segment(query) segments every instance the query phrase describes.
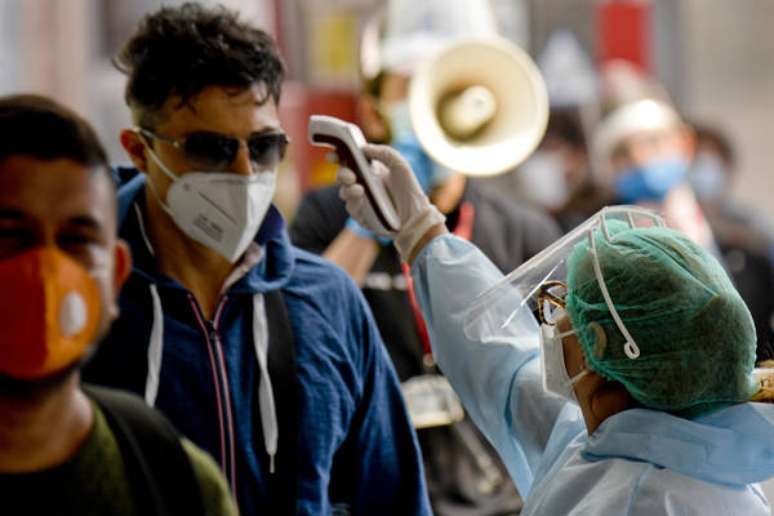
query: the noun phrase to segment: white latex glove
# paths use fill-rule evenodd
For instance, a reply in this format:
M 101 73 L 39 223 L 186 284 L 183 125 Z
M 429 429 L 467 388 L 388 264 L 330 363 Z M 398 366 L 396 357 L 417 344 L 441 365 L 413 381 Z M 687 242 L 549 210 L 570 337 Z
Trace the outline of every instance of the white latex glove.
M 408 261 L 412 251 L 419 241 L 432 226 L 444 223 L 445 218 L 429 200 L 422 190 L 409 165 L 398 152 L 388 146 L 368 144 L 362 148 L 364 155 L 372 161 L 372 171 L 384 184 L 391 198 L 400 221 L 400 229 L 396 232 L 389 231 L 381 224 L 366 197 L 363 186 L 356 183 L 356 176 L 351 170 L 344 168 L 340 169 L 337 176 L 337 181 L 340 186 L 339 195 L 345 201 L 347 210 L 352 218 L 364 227 L 381 236 L 392 238 L 399 253 L 404 261 Z

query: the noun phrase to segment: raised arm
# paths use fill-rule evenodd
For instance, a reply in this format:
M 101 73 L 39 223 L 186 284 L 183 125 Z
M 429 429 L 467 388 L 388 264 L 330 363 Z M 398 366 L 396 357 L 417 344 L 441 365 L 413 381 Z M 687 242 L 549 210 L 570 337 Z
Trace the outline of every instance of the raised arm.
M 581 430 L 582 424 L 579 412 L 560 398 L 543 391 L 540 374 L 537 326 L 534 320 L 523 322 L 534 325 L 534 332 L 528 336 L 511 334 L 507 328 L 492 340 L 466 336 L 465 328 L 466 315 L 473 298 L 503 277 L 500 271 L 473 245 L 448 234 L 442 224 L 443 218 L 424 196 L 406 163 L 389 148 L 370 146 L 364 150 L 370 158 L 386 163 L 389 173 L 383 176 L 403 224 L 399 232 L 391 234 L 402 257 L 413 264 L 412 272 L 421 308 L 427 322 L 436 361 L 459 395 L 472 418 L 498 450 L 522 495 L 527 496 L 560 412 L 567 409 Z M 378 233 L 383 230 L 368 212 L 368 203 L 363 199 L 362 188 L 353 183 L 353 178 L 340 176 L 341 194 L 351 215 L 368 228 Z

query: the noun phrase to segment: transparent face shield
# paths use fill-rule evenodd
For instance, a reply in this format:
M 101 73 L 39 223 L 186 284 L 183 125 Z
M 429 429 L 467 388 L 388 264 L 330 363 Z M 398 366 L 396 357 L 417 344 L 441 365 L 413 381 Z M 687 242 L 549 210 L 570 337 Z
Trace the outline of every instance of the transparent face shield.
M 618 220 L 633 228 L 638 227 L 665 226 L 663 219 L 653 211 L 634 206 L 614 206 L 604 208 L 569 233 L 523 264 L 473 301 L 465 318 L 464 331 L 468 339 L 485 343 L 500 344 L 516 339 L 537 341 L 540 323 L 552 325 L 563 313 L 567 276 L 566 262 L 575 247 L 584 240 L 589 241 L 589 252 L 592 256 L 594 271 L 602 294 L 618 329 L 626 339 L 625 352 L 629 358 L 636 359 L 639 355 L 639 349 L 623 323 L 615 307 L 615 299 L 611 298 L 604 280 L 604 270 L 596 256 L 596 244 L 594 236 L 600 233 L 609 241 L 614 241 L 615 237 L 609 230 L 609 221 Z

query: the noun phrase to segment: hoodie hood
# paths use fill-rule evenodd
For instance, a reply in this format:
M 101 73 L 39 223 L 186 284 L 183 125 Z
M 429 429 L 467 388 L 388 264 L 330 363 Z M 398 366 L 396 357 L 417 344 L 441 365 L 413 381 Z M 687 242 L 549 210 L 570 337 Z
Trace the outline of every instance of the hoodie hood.
M 118 220 L 120 236 L 128 242 L 132 252 L 134 271 L 155 284 L 183 288 L 179 284 L 159 273 L 151 249 L 146 241 L 145 229 L 142 219 L 145 215 L 145 175 L 134 168 L 121 168 L 113 170 L 119 184 L 118 195 Z M 263 258 L 229 289 L 230 292 L 255 294 L 281 288 L 288 283 L 292 275 L 295 259 L 295 253 L 288 236 L 284 219 L 273 204 L 269 209 L 253 241 L 264 250 Z
M 726 485 L 739 486 L 762 481 L 774 476 L 774 405 L 750 402 L 731 406 L 691 420 L 678 417 L 667 413 L 643 409 L 633 409 L 617 414 L 605 421 L 589 439 L 583 453 L 585 458 L 592 461 L 615 457 L 648 462 L 694 478 Z

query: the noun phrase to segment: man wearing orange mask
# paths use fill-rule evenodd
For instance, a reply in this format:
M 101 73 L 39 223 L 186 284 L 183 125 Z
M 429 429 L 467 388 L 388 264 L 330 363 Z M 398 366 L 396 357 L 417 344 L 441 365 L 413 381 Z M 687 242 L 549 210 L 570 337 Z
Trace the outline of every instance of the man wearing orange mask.
M 105 389 L 81 388 L 80 369 L 118 314 L 117 295 L 129 272 L 131 261 L 127 245 L 116 237 L 116 195 L 103 150 L 92 129 L 74 113 L 43 97 L 23 95 L 0 98 L 0 328 L 0 489 L 5 507 L 24 508 L 24 514 L 237 514 L 228 489 L 214 462 L 189 442 L 180 439 L 168 423 L 137 399 Z M 186 487 L 176 488 L 162 477 L 164 473 Z M 169 469 L 156 456 L 175 464 Z

